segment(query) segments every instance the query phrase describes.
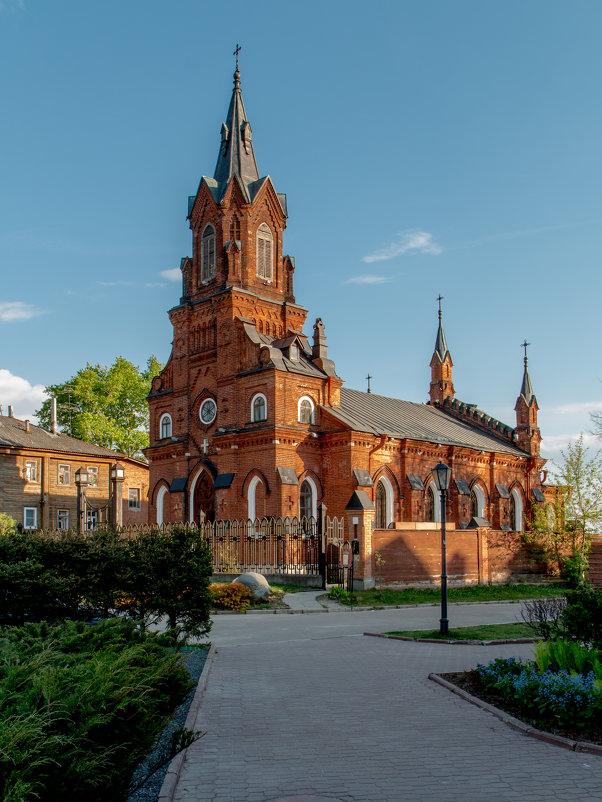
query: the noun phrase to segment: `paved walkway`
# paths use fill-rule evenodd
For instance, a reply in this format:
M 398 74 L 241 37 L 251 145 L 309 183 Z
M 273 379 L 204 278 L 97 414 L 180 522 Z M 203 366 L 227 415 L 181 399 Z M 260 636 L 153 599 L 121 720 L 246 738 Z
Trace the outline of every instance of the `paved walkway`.
M 602 758 L 571 752 L 520 735 L 487 713 L 463 701 L 427 679 L 428 672 L 462 670 L 498 656 L 528 655 L 530 646 L 501 646 L 493 647 L 411 643 L 364 637 L 361 632 L 434 625 L 439 616 L 437 607 L 386 611 L 273 616 L 223 616 L 216 619 L 211 637 L 218 650 L 196 725 L 208 733 L 188 750 L 175 797 L 178 802 L 208 800 L 246 802 L 319 799 L 374 802 L 397 801 L 527 802 L 531 800 L 600 800 L 602 796 Z M 493 605 L 449 605 L 452 626 L 480 621 L 484 623 L 518 620 L 519 605 L 497 604 Z
M 326 612 L 326 607 L 317 601 L 317 597 L 325 595 L 326 591 L 322 590 L 315 590 L 313 591 L 301 591 L 293 593 L 288 593 L 283 596 L 283 602 L 288 605 L 291 610 L 298 612 Z

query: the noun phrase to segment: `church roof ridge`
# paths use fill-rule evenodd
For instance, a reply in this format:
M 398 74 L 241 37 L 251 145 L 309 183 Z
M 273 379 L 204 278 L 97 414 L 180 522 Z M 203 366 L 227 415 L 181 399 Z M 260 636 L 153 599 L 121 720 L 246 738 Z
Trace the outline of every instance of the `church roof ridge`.
M 505 436 L 496 431 L 484 431 L 477 420 L 459 419 L 440 408 L 423 403 L 407 401 L 343 387 L 341 391 L 341 402 L 339 407 L 322 407 L 323 410 L 351 429 L 401 439 L 408 439 L 446 445 L 454 445 L 487 452 L 507 453 L 516 456 L 525 456 L 525 452 L 507 440 Z

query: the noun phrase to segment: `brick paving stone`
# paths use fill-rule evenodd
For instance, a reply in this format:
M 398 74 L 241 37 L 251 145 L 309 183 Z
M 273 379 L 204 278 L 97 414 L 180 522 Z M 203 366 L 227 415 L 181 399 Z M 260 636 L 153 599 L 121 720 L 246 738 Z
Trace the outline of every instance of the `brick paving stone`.
M 360 635 L 366 621 L 383 621 L 383 617 L 330 613 L 325 616 L 245 616 L 247 629 L 237 642 L 234 629 L 221 618 L 211 635 L 218 650 L 195 727 L 208 733 L 189 748 L 174 798 L 176 802 L 192 802 L 209 798 L 216 801 L 259 802 L 289 797 L 315 796 L 348 802 L 419 800 L 522 802 L 569 799 L 584 802 L 602 797 L 602 757 L 571 752 L 521 735 L 484 711 L 464 701 L 427 679 L 428 673 L 461 670 L 500 656 L 529 656 L 531 646 L 449 646 L 367 638 Z M 478 605 L 486 622 L 507 616 L 507 605 Z M 387 628 L 411 628 L 411 615 L 404 614 L 405 622 Z M 472 608 L 467 617 L 478 620 L 478 610 Z M 288 619 L 287 627 L 269 625 Z M 414 618 L 425 617 L 419 609 Z M 517 605 L 511 612 L 518 618 Z

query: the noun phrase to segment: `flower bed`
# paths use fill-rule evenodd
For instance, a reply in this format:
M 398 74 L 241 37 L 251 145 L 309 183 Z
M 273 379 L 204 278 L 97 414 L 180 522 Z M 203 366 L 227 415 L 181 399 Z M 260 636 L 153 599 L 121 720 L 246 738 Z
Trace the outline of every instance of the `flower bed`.
M 472 671 L 441 675 L 446 679 L 485 702 L 499 708 L 534 727 L 574 740 L 585 740 L 597 744 L 602 744 L 602 688 L 593 671 L 584 675 L 573 673 L 567 670 L 540 672 L 533 662 L 524 663 L 514 658 L 495 660 L 487 666 L 480 665 Z

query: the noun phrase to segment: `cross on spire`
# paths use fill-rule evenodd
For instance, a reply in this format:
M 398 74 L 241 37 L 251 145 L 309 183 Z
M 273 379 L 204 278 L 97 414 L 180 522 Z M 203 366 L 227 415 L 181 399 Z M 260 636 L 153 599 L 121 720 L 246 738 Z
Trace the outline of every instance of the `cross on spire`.
M 525 364 L 527 361 L 527 348 L 530 344 L 525 339 L 521 345 L 522 348 L 524 348 L 524 354 Z
M 370 380 L 374 377 L 369 374 L 368 374 L 366 378 L 368 383 L 367 393 L 371 393 Z
M 239 69 L 239 62 L 238 55 L 241 50 L 241 47 L 237 42 L 235 50 L 232 55 L 235 55 L 236 59 L 236 71 L 240 70 Z

